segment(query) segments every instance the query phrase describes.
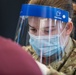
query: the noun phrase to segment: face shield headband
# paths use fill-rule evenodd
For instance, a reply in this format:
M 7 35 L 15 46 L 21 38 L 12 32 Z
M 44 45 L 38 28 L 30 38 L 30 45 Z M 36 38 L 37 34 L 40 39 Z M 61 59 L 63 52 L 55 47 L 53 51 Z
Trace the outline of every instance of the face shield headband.
M 23 4 L 22 7 L 20 14 L 20 16 L 32 16 L 36 17 L 49 18 L 63 21 L 63 22 L 67 23 L 69 21 L 68 17 L 69 19 L 69 13 L 67 11 L 57 8 L 49 6 L 36 5 L 32 4 Z

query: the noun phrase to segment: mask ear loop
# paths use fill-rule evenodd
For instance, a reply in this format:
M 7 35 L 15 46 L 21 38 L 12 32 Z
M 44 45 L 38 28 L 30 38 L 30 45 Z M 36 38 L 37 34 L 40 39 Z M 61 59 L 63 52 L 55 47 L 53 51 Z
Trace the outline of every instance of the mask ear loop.
M 60 47 L 58 47 L 59 49 L 58 49 L 58 55 L 59 57 L 58 57 L 58 61 L 60 61 L 62 59 L 62 57 L 64 55 L 64 51 L 61 45 L 61 48 Z M 63 33 L 65 31 L 66 25 L 61 33 L 59 32 L 60 34 L 58 35 L 58 41 L 59 41 L 59 44 L 62 45 L 61 41 L 64 42 L 64 39 L 60 39 L 60 37 Z M 63 27 L 61 26 L 62 25 L 62 22 L 60 22 L 60 26 Z M 62 49 L 60 50 L 60 49 Z M 59 27 L 58 28 L 59 28 Z
M 67 27 L 67 23 L 63 30 L 59 35 L 60 36 L 61 36 L 63 32 L 64 32 Z M 71 22 L 71 18 L 68 18 L 68 22 Z M 61 40 L 64 41 L 64 40 L 65 39 Z
M 67 35 L 64 42 L 64 38 L 62 39 L 63 43 L 62 50 L 61 48 L 62 52 L 62 58 L 64 55 L 64 49 L 63 51 L 65 44 L 66 46 L 66 44 L 68 37 Z M 59 35 L 59 38 L 65 30 L 67 26 L 68 25 L 66 25 L 63 30 Z M 71 18 L 70 19 L 69 17 L 68 22 L 71 22 Z M 60 55 L 59 57 L 59 61 L 61 59 Z
M 59 30 L 62 29 L 62 24 L 63 22 L 62 21 L 59 21 L 59 23 L 58 23 L 58 52 L 57 52 L 57 57 L 56 58 L 57 60 L 56 61 L 60 61 L 61 60 L 62 56 L 64 54 L 64 51 L 62 50 L 62 48 L 59 47 L 59 45 L 61 45 L 61 42 L 60 42 L 60 37 L 64 31 L 66 27 L 65 27 L 62 32 Z M 63 38 L 62 41 L 63 41 Z M 61 33 L 60 32 L 61 32 Z

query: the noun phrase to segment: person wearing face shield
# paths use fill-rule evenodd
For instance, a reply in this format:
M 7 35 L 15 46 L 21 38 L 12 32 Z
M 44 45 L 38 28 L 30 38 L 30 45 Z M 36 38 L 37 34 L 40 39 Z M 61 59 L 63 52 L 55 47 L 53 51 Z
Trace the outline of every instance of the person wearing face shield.
M 29 27 L 28 31 L 27 31 L 30 38 L 25 41 L 28 42 L 29 42 L 29 46 L 23 46 L 22 48 L 26 49 L 33 57 L 35 60 L 40 61 L 38 62 L 37 62 L 41 69 L 42 69 L 41 65 L 40 63 L 44 64 L 45 65 L 49 68 L 49 70 L 47 74 L 54 75 L 76 75 L 76 41 L 70 37 L 71 34 L 73 29 L 72 16 L 73 13 L 72 2 L 71 0 L 55 0 L 57 1 L 51 0 L 30 0 L 28 4 L 23 4 L 22 7 L 20 14 L 20 17 L 16 34 L 15 41 L 20 44 L 21 38 L 23 41 L 23 36 L 24 36 L 26 32 L 25 31 L 26 26 L 30 26 Z

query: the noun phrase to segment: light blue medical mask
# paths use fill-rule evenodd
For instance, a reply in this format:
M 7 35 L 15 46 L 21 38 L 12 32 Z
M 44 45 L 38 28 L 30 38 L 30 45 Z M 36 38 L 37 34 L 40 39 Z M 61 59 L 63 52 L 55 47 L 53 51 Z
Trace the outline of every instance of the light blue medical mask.
M 59 43 L 59 35 L 55 35 L 51 37 L 49 39 L 47 35 L 46 37 L 40 36 L 40 38 L 38 36 L 35 36 L 29 33 L 30 36 L 30 39 L 29 42 L 30 42 L 30 44 L 36 52 L 40 56 L 41 52 L 42 52 L 42 56 L 47 57 L 54 55 L 54 54 L 58 53 L 59 56 L 60 56 L 60 53 L 64 50 L 62 50 L 63 49 L 63 47 L 61 47 L 60 43 Z M 62 59 L 59 57 L 59 59 Z M 40 38 L 42 38 L 40 39 Z

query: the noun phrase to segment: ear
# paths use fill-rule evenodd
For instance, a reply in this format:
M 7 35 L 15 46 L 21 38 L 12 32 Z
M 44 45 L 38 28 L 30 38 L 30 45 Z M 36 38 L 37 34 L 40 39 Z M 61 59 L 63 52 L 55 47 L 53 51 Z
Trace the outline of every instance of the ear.
M 73 29 L 73 23 L 72 22 L 68 22 L 66 27 L 66 31 L 67 35 L 70 35 Z

